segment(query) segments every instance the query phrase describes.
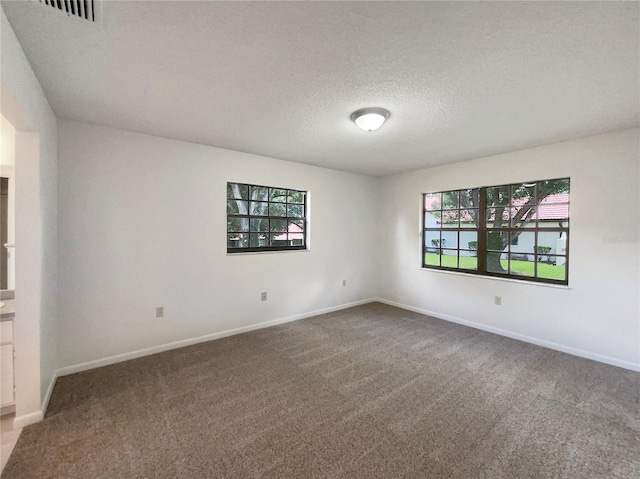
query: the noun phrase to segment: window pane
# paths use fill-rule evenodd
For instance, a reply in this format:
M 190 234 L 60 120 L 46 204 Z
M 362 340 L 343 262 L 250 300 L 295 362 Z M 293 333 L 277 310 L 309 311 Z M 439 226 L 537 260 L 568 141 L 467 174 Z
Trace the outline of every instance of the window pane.
M 250 247 L 254 248 L 259 247 L 267 246 L 268 245 L 268 241 L 266 235 L 264 234 L 251 233 L 250 236 Z
M 510 256 L 509 273 L 520 276 L 534 276 L 534 255 L 522 254 L 516 253 L 512 253 Z
M 440 255 L 435 253 L 426 253 L 425 256 L 425 265 L 436 266 L 440 266 Z
M 459 195 L 458 191 L 451 191 L 449 192 L 444 192 L 442 195 L 442 201 L 443 209 L 459 209 Z
M 506 274 L 508 271 L 508 265 L 507 254 L 500 251 L 487 251 L 486 254 L 487 271 L 494 273 L 502 273 Z
M 443 210 L 442 225 L 443 228 L 458 228 L 458 224 L 459 210 Z
M 282 189 L 272 188 L 270 190 L 270 195 L 269 200 L 273 202 L 286 202 L 288 194 L 286 189 Z
M 556 256 L 554 263 L 550 264 L 542 262 L 538 262 L 538 270 L 537 277 L 540 278 L 558 280 L 563 282 L 566 278 L 566 258 L 563 256 Z
M 444 230 L 441 234 L 442 248 L 457 249 L 459 248 L 458 241 L 458 231 L 452 230 Z
M 270 222 L 270 231 L 273 232 L 286 232 L 287 230 L 287 221 L 283 219 L 271 219 Z
M 538 220 L 538 227 L 568 227 L 569 215 L 569 203 L 550 203 L 546 201 L 550 198 L 547 197 L 542 204 L 537 207 L 536 217 Z
M 514 234 L 511 234 L 510 238 L 511 240 L 511 245 L 510 249 L 512 253 L 528 253 L 532 254 L 536 252 L 536 233 L 533 231 L 523 231 L 521 230 L 516 233 L 519 233 L 517 237 L 517 244 L 514 244 Z
M 277 216 L 281 217 L 286 216 L 286 204 L 282 203 L 269 203 L 269 215 L 272 216 Z
M 248 247 L 248 234 L 244 233 L 236 234 L 227 234 L 228 239 L 227 248 L 244 248 Z
M 425 214 L 425 222 L 424 226 L 428 228 L 437 228 L 441 227 L 441 222 L 440 224 L 441 216 L 441 211 L 430 211 L 432 212 L 427 211 Z
M 460 210 L 460 228 L 478 228 L 478 208 L 471 208 L 467 210 Z
M 487 231 L 487 249 L 490 251 L 494 251 L 501 252 L 507 248 L 508 234 L 507 232 L 493 231 Z
M 227 214 L 247 214 L 247 209 L 248 205 L 247 201 L 242 201 L 238 200 L 228 199 L 227 202 Z
M 293 190 L 289 190 L 288 192 L 289 198 L 289 203 L 296 203 L 301 204 L 305 202 L 305 192 Z
M 228 223 L 227 228 L 228 232 L 245 232 L 249 230 L 249 218 L 240 218 L 228 217 Z
M 440 246 L 440 232 L 436 231 L 425 231 L 425 248 L 428 253 L 438 253 Z
M 557 240 L 561 237 L 552 233 L 554 232 L 548 232 L 542 231 L 537 233 L 536 234 L 536 242 L 534 250 L 537 254 L 542 255 L 550 255 L 555 253 Z
M 270 240 L 269 246 L 276 247 L 283 247 L 288 246 L 288 241 L 287 234 L 288 233 L 285 232 L 278 234 L 272 234 Z
M 555 253 L 562 255 L 566 255 L 567 253 L 567 234 L 566 232 L 562 232 L 558 240 L 556 240 L 555 247 Z M 544 233 L 539 233 L 539 235 L 544 235 Z M 545 240 L 540 240 L 543 241 Z
M 536 202 L 536 183 L 522 183 L 511 185 L 511 205 L 521 205 L 527 203 L 531 199 L 533 204 L 537 203 Z
M 477 270 L 477 251 L 461 250 L 459 252 L 459 263 L 458 267 L 462 269 Z
M 526 227 L 530 227 L 535 226 L 536 212 L 537 207 L 533 205 L 521 202 L 521 203 L 511 207 L 511 226 L 515 228 Z
M 506 242 L 508 237 L 508 233 L 495 231 L 487 231 L 487 248 L 486 257 L 487 271 L 495 273 L 508 273 L 507 255 L 503 251 L 507 246 Z
M 486 215 L 487 221 L 487 227 L 496 228 L 501 228 L 509 226 L 509 209 L 500 207 L 498 208 L 489 208 Z
M 546 204 L 550 205 L 563 204 L 569 203 L 569 196 L 568 192 L 562 193 L 552 193 L 545 196 L 544 192 L 539 193 L 540 200 L 540 204 L 542 205 Z
M 251 186 L 250 189 L 250 199 L 255 200 L 263 201 L 267 201 L 268 199 L 269 188 L 260 186 Z
M 303 244 L 304 236 L 304 222 L 301 220 L 295 220 L 293 221 L 289 221 L 287 229 L 288 231 L 288 237 L 289 241 L 298 240 L 301 242 L 298 244 Z
M 461 209 L 470 209 L 479 207 L 479 189 L 468 189 L 459 191 L 460 195 L 460 205 Z
M 267 216 L 268 210 L 268 203 L 264 202 L 252 202 L 254 201 L 250 202 L 250 214 L 253 215 L 263 216 Z
M 509 204 L 510 198 L 510 191 L 509 186 L 499 186 L 487 188 L 486 193 L 487 197 L 486 201 L 488 207 L 497 206 L 505 206 Z
M 429 210 L 428 211 L 441 209 L 442 199 L 440 193 L 431 193 L 425 195 L 425 210 Z
M 231 183 L 227 183 L 227 198 L 248 199 L 248 193 L 249 187 L 245 184 Z
M 304 207 L 303 205 L 293 204 L 294 205 L 290 204 L 287 207 L 287 216 L 292 217 L 303 217 L 304 215 Z
M 509 234 L 509 244 L 512 246 L 517 246 L 519 243 L 519 236 L 520 232 L 516 230 L 511 230 Z
M 445 267 L 454 268 L 458 267 L 457 259 L 458 251 L 451 249 L 443 249 L 441 257 L 441 266 Z
M 543 262 L 551 263 L 555 261 L 554 256 L 554 248 L 550 246 L 542 245 L 538 245 L 536 248 L 536 252 L 538 255 L 538 261 L 540 262 L 545 261 Z
M 477 231 L 461 231 L 460 234 L 460 247 L 464 249 L 468 249 L 474 252 L 474 256 L 477 256 L 478 235 Z
M 569 202 L 568 198 L 569 192 L 569 178 L 563 178 L 565 179 L 547 180 L 538 182 L 538 193 L 542 203 L 542 198 L 548 195 L 557 198 L 557 202 L 564 203 Z M 562 198 L 566 196 L 566 200 Z
M 560 232 L 553 232 L 539 231 L 537 234 L 537 241 L 536 250 L 537 256 L 536 261 L 538 262 L 539 268 L 543 265 L 545 270 L 548 269 L 545 265 L 553 265 L 557 260 L 556 253 L 560 253 L 562 255 L 566 253 L 566 234 L 563 239 Z M 539 272 L 537 276 L 541 276 Z
M 253 217 L 250 221 L 250 231 L 261 232 L 269 231 L 268 230 L 269 224 L 269 220 L 266 218 L 259 218 L 255 219 Z
M 289 227 L 289 231 L 303 231 L 304 227 L 304 221 L 302 220 L 289 220 L 288 223 Z
M 535 259 L 539 266 L 540 268 L 540 265 L 552 265 L 554 264 L 556 260 L 556 256 L 553 254 L 549 252 L 549 253 L 535 255 Z

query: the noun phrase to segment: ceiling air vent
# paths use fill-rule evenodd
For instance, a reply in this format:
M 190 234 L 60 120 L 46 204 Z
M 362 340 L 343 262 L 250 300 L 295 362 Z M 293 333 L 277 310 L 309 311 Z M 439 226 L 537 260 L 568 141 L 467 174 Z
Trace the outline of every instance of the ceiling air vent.
M 95 6 L 96 0 L 40 0 L 40 2 L 65 13 L 69 16 L 72 16 L 95 22 Z

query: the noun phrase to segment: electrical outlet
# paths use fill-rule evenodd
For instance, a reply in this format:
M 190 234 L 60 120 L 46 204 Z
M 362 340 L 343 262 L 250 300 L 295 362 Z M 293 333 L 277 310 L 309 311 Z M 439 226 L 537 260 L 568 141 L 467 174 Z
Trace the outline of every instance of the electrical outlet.
M 494 301 L 495 305 L 500 305 L 502 304 L 501 297 L 502 296 L 495 296 L 495 297 Z
M 342 281 L 342 285 L 343 287 L 346 286 L 347 282 L 346 279 L 343 279 Z
M 164 316 L 164 307 L 156 307 L 156 318 L 163 318 Z
M 267 301 L 267 292 L 262 292 L 261 295 L 261 301 Z

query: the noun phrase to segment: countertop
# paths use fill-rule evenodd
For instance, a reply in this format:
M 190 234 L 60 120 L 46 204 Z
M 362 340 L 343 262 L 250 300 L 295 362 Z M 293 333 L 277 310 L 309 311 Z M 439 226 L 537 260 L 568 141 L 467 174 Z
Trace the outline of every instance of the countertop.
M 15 316 L 15 299 L 6 299 L 1 301 L 6 305 L 0 309 L 0 321 L 12 321 Z

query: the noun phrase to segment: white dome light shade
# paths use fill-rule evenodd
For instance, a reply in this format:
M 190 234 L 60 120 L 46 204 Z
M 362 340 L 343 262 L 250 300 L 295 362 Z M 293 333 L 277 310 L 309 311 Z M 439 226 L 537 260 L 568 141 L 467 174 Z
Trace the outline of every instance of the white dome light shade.
M 351 118 L 356 124 L 360 128 L 365 131 L 374 131 L 380 128 L 384 122 L 388 119 L 390 115 L 389 111 L 381 108 L 365 108 L 352 113 Z

